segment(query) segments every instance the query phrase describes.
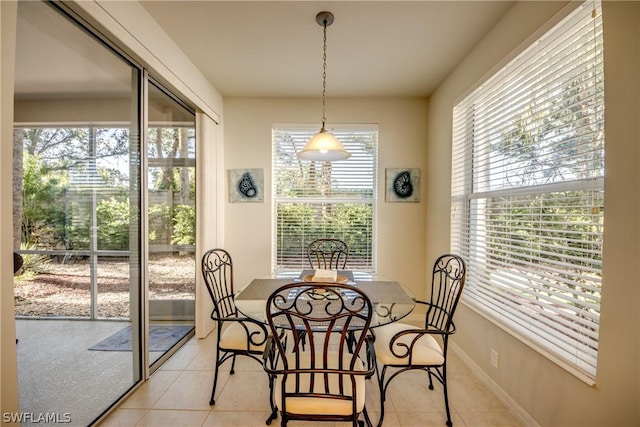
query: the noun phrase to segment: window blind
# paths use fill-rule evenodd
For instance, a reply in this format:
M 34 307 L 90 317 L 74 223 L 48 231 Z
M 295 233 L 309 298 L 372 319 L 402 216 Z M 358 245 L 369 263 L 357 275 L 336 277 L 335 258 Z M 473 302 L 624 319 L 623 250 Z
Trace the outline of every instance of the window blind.
M 533 347 L 587 381 L 595 379 L 599 329 L 604 196 L 604 101 L 601 9 L 599 2 L 588 2 L 578 8 L 454 107 L 453 120 L 451 247 L 467 257 L 468 275 L 463 301 Z
M 342 239 L 349 247 L 348 268 L 368 272 L 374 272 L 374 250 L 375 196 L 377 192 L 377 155 L 378 133 L 377 126 L 363 125 L 335 128 L 330 130 L 352 155 L 348 160 L 333 162 L 316 162 L 300 160 L 295 155 L 318 130 L 317 127 L 275 125 L 272 131 L 273 161 L 273 236 L 272 263 L 274 272 L 309 268 L 306 252 L 307 245 L 315 239 L 328 237 Z

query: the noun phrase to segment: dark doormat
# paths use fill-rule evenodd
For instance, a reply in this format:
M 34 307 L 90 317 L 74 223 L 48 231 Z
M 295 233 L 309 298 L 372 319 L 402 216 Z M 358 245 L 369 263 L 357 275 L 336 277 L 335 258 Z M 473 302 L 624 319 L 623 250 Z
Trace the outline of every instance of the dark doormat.
M 149 351 L 167 351 L 193 329 L 193 326 L 185 325 L 149 325 L 149 332 L 150 337 L 149 346 Z M 89 348 L 89 350 L 100 351 L 132 351 L 132 339 L 131 326 L 128 326 Z

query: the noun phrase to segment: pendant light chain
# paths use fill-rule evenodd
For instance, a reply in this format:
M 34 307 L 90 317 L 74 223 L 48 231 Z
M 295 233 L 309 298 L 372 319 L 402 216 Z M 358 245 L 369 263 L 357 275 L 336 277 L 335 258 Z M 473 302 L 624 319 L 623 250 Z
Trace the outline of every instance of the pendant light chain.
M 323 11 L 316 14 L 316 23 L 323 27 L 323 70 L 322 77 L 323 81 L 322 92 L 322 126 L 319 132 L 309 139 L 302 150 L 295 153 L 299 159 L 321 162 L 330 162 L 340 160 L 345 160 L 351 157 L 351 154 L 345 150 L 341 142 L 330 132 L 325 129 L 326 121 L 326 88 L 327 66 L 327 27 L 331 25 L 334 21 L 334 17 L 331 12 Z
M 326 82 L 327 56 L 326 51 L 327 53 L 327 22 L 325 19 L 323 27 L 323 82 L 322 103 L 323 107 L 322 116 L 322 128 L 324 131 L 326 119 Z

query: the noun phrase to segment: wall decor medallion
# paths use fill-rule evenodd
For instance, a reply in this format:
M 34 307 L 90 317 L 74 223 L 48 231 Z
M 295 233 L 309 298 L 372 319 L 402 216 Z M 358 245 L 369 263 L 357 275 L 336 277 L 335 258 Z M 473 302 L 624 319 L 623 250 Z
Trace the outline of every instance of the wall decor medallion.
M 385 200 L 388 202 L 419 202 L 420 186 L 420 169 L 416 168 L 386 168 L 386 196 Z
M 229 192 L 230 202 L 234 203 L 243 202 L 264 202 L 264 178 L 263 169 L 229 169 Z

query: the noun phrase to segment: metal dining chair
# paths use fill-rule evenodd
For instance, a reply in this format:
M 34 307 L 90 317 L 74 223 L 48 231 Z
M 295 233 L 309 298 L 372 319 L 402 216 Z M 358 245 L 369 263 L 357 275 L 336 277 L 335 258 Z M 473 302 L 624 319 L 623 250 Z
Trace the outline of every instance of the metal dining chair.
M 231 365 L 230 374 L 234 374 L 236 355 L 246 356 L 261 363 L 268 335 L 267 329 L 265 324 L 240 315 L 235 305 L 233 279 L 233 265 L 231 256 L 225 249 L 210 249 L 202 256 L 202 272 L 207 289 L 213 303 L 211 318 L 217 323 L 216 354 L 215 369 L 210 404 L 215 405 L 215 394 L 220 366 L 231 358 Z
M 281 425 L 285 427 L 290 420 L 342 422 L 349 421 L 354 426 L 371 424 L 365 405 L 365 382 L 375 371 L 375 355 L 368 332 L 372 314 L 372 303 L 362 291 L 349 285 L 334 283 L 303 283 L 297 282 L 282 286 L 270 295 L 267 301 L 266 310 L 270 333 L 269 340 L 264 356 L 264 369 L 270 376 L 270 388 L 273 396 L 274 410 L 268 420 L 267 425 L 280 413 L 282 417 Z M 305 332 L 308 347 L 303 350 L 300 346 L 300 333 L 279 334 L 282 329 Z M 347 336 L 354 330 L 360 331 L 352 352 L 348 350 Z M 365 418 L 359 422 L 360 415 Z
M 313 241 L 307 246 L 307 257 L 311 268 L 315 270 L 319 269 L 328 270 L 345 270 L 349 255 L 349 249 L 347 244 L 342 240 L 334 238 L 321 238 Z M 304 346 L 305 340 L 305 331 L 299 331 L 302 346 Z
M 312 241 L 307 248 L 307 257 L 312 269 L 345 270 L 349 255 L 349 249 L 346 243 L 340 239 L 330 238 L 323 238 Z
M 431 296 L 429 302 L 415 301 L 427 306 L 424 325 L 420 327 L 402 323 L 392 323 L 375 329 L 375 348 L 377 360 L 376 369 L 381 399 L 381 412 L 378 426 L 381 426 L 384 416 L 384 403 L 389 383 L 399 374 L 412 370 L 422 370 L 428 374 L 430 391 L 434 389 L 433 378 L 442 383 L 448 427 L 452 426 L 448 397 L 446 369 L 447 361 L 448 339 L 456 330 L 453 318 L 466 280 L 466 267 L 462 258 L 451 253 L 438 257 L 433 266 Z

